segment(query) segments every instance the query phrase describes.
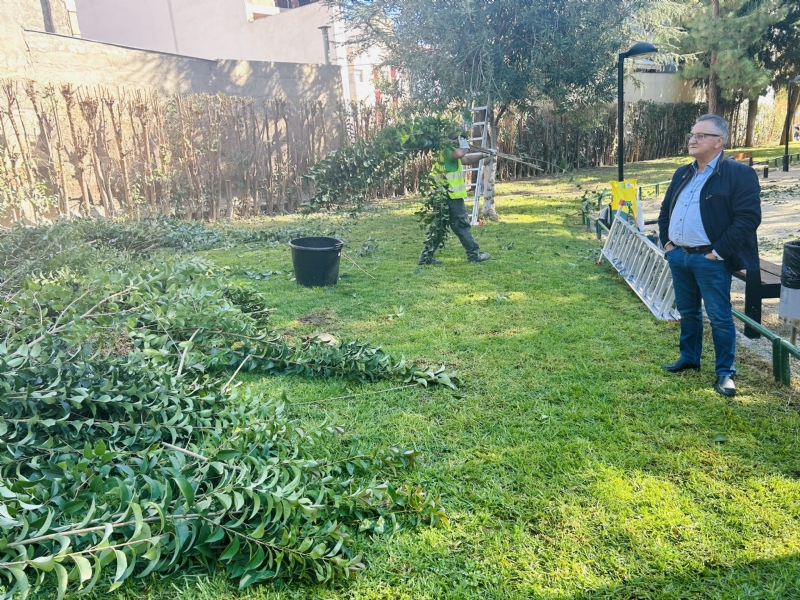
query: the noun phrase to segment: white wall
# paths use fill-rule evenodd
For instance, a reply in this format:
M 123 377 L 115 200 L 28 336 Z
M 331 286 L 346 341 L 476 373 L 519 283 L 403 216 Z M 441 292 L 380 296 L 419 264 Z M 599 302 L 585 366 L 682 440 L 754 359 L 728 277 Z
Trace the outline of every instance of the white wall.
M 214 61 L 115 46 L 79 38 L 29 31 L 23 31 L 23 40 L 28 66 L 27 71 L 12 76 L 26 76 L 40 83 L 69 83 L 90 88 L 95 86 L 157 89 L 167 93 L 224 93 L 228 95 L 275 98 L 284 98 L 292 102 L 320 100 L 333 111 L 341 96 L 340 70 L 335 66 L 311 65 L 305 64 L 226 60 Z
M 702 89 L 693 87 L 690 81 L 682 80 L 677 73 L 645 73 L 639 72 L 630 77 L 626 78 L 624 85 L 624 98 L 626 102 L 636 102 L 640 100 L 644 100 L 667 103 L 686 102 L 705 102 L 705 93 Z
M 332 11 L 320 2 L 289 10 L 282 10 L 279 14 L 248 21 L 244 0 L 76 0 L 81 33 L 84 38 L 132 47 L 210 59 L 228 59 L 315 64 L 324 64 L 323 34 L 319 27 L 332 25 Z
M 380 64 L 381 60 L 380 54 L 376 46 L 367 51 L 357 55 L 353 52 L 348 52 L 348 73 L 350 84 L 350 89 L 351 99 L 358 102 L 362 102 L 368 105 L 374 105 L 376 101 L 375 80 L 375 71 L 376 65 Z M 387 98 L 381 99 L 386 102 Z

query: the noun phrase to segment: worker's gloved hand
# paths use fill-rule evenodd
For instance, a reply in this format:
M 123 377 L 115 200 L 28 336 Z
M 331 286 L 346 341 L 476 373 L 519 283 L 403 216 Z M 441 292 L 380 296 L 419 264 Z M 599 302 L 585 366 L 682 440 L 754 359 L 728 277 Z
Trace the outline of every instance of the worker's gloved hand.
M 492 148 L 485 150 L 485 153 L 489 155 L 496 156 L 497 154 L 497 150 Z

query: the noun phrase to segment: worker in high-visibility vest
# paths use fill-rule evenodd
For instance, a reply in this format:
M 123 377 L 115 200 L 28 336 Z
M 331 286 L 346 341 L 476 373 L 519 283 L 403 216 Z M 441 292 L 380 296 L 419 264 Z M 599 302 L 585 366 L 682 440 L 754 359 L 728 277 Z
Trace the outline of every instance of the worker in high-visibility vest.
M 449 221 L 450 227 L 460 241 L 466 252 L 468 262 L 473 263 L 488 261 L 490 257 L 490 253 L 481 253 L 478 245 L 471 233 L 470 219 L 464 201 L 467 197 L 467 187 L 462 166 L 476 164 L 485 156 L 480 152 L 470 152 L 469 145 L 463 138 L 459 139 L 458 134 L 452 133 L 449 138 L 455 143 L 460 144 L 458 148 L 445 147 L 435 159 L 430 173 L 435 179 L 445 181 L 448 189 Z M 433 252 L 441 246 L 441 235 L 433 240 L 432 250 L 424 249 L 419 259 L 419 265 L 434 264 L 441 264 L 441 261 L 433 258 Z

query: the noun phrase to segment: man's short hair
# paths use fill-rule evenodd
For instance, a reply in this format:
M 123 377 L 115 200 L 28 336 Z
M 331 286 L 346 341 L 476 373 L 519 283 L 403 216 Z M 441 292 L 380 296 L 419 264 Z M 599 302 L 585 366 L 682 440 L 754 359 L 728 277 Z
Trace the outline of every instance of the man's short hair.
M 699 117 L 696 122 L 698 123 L 702 121 L 711 121 L 717 131 L 717 133 L 723 136 L 723 147 L 727 144 L 729 129 L 728 122 L 723 118 L 713 114 L 706 114 Z

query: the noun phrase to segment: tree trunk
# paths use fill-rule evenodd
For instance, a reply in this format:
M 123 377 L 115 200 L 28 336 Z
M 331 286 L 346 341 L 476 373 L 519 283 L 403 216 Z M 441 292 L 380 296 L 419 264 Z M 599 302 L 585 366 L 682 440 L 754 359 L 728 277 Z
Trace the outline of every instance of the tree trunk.
M 786 144 L 786 140 L 787 128 L 788 130 L 789 140 L 792 141 L 792 126 L 793 120 L 792 116 L 796 113 L 798 105 L 800 102 L 800 84 L 796 84 L 791 87 L 792 92 L 791 97 L 787 97 L 787 102 L 789 105 L 787 108 L 788 122 L 789 126 L 783 125 L 780 142 L 782 146 Z
M 748 100 L 748 107 L 746 131 L 745 147 L 753 147 L 754 145 L 753 141 L 755 124 L 757 116 L 759 98 L 757 96 Z
M 75 102 L 74 91 L 70 85 L 62 86 L 61 93 L 65 100 L 67 114 L 73 146 L 72 152 L 67 152 L 69 161 L 72 163 L 75 171 L 75 176 L 78 181 L 81 191 L 81 204 L 84 216 L 90 216 L 90 202 L 88 188 L 85 181 L 84 174 L 83 159 L 86 154 L 86 146 L 83 140 L 79 138 L 75 125 L 74 108 Z
M 150 143 L 150 135 L 148 130 L 147 115 L 143 107 L 141 111 L 140 121 L 142 128 L 142 134 L 144 142 L 144 166 L 143 166 L 145 181 L 144 187 L 147 197 L 151 212 L 150 216 L 155 216 L 156 200 L 155 186 L 153 181 L 152 168 L 152 157 Z
M 497 157 L 492 155 L 484 159 L 484 187 L 483 191 L 484 197 L 481 212 L 481 216 L 486 219 L 494 221 L 498 221 L 498 216 L 496 212 L 495 197 L 495 188 L 497 161 Z
M 483 218 L 494 221 L 498 220 L 495 201 L 495 186 L 497 166 L 497 156 L 491 155 L 484 159 L 483 201 L 480 213 Z M 486 124 L 488 131 L 489 147 L 496 150 L 498 145 L 497 124 L 507 107 L 501 108 L 499 112 L 495 113 L 493 106 L 487 107 Z
M 717 54 L 715 50 L 711 52 L 710 70 L 708 87 L 707 91 L 708 111 L 709 114 L 719 115 L 721 110 L 721 106 L 718 99 L 717 75 L 715 71 L 715 65 L 717 61 Z
M 708 113 L 716 115 L 723 116 L 721 103 L 719 101 L 719 92 L 717 83 L 718 77 L 715 68 L 717 61 L 717 51 L 712 49 L 711 54 L 707 97 L 708 101 Z M 719 18 L 720 9 L 719 6 L 719 0 L 712 0 L 712 14 L 715 19 Z

